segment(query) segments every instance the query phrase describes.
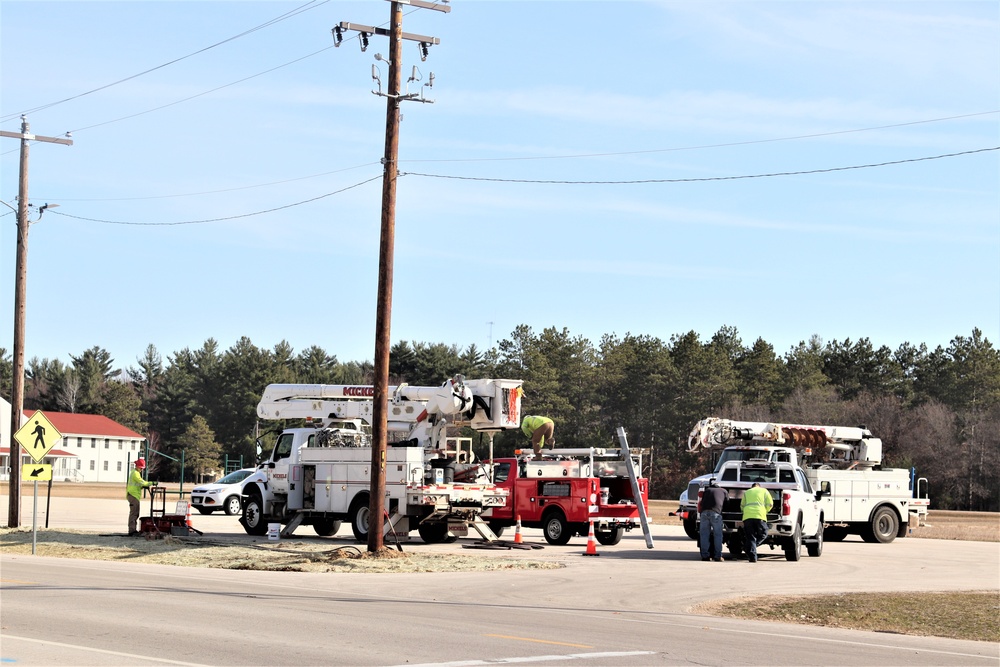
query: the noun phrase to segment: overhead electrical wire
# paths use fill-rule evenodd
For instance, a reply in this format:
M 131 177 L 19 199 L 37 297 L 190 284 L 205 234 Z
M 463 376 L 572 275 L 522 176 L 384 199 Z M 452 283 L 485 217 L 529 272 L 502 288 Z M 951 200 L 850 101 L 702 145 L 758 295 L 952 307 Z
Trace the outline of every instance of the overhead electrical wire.
M 613 181 L 580 181 L 558 180 L 510 179 L 483 177 L 474 177 L 406 172 L 399 172 L 398 176 L 414 176 L 471 181 L 536 184 L 607 184 L 612 185 L 701 182 L 767 178 L 801 175 L 806 175 L 889 166 L 962 156 L 991 151 L 1000 150 L 1000 146 L 947 154 L 869 164 L 809 170 L 715 177 L 672 179 L 648 179 Z M 140 226 L 172 226 L 201 224 L 246 218 L 295 207 L 323 199 L 341 193 L 382 178 L 382 174 L 333 192 L 286 205 L 249 213 L 210 219 L 170 222 L 144 222 L 114 221 L 78 216 L 55 210 L 50 211 L 57 215 L 84 221 L 106 224 Z
M 1000 110 L 988 111 L 870 127 L 825 132 L 774 138 L 668 148 L 581 154 L 487 158 L 462 158 L 418 159 L 404 160 L 409 163 L 422 162 L 476 162 L 550 160 L 618 156 L 687 151 L 789 141 L 871 131 L 888 129 L 974 117 L 993 114 L 1000 114 Z
M 265 187 L 325 176 L 379 164 L 379 162 L 371 162 L 363 164 L 326 172 L 265 183 L 189 193 L 166 195 L 157 195 L 138 197 L 104 198 L 47 198 L 55 202 L 102 202 L 125 201 L 135 201 L 180 198 L 223 193 Z M 47 199 L 44 197 L 36 197 L 36 199 Z
M 255 27 L 216 43 L 162 64 L 94 89 L 60 100 L 15 113 L 0 117 L 0 122 L 4 122 L 67 102 L 107 89 L 177 63 L 270 26 L 304 12 L 326 4 L 330 0 L 311 0 L 305 4 Z
M 382 174 L 332 192 L 308 199 L 264 210 L 243 214 L 207 219 L 171 222 L 145 222 L 115 221 L 90 218 L 59 212 L 61 216 L 89 222 L 117 225 L 136 226 L 175 226 L 201 224 L 241 219 L 287 209 L 313 202 L 336 195 L 382 178 Z
M 518 179 L 465 176 L 411 172 L 399 172 L 399 176 L 416 176 L 432 178 L 474 181 L 533 184 L 608 185 L 705 182 L 764 178 L 813 174 L 880 167 L 955 157 L 991 151 L 1000 150 L 999 146 L 940 155 L 859 165 L 807 170 L 744 175 L 709 177 L 666 179 L 604 180 L 578 180 Z

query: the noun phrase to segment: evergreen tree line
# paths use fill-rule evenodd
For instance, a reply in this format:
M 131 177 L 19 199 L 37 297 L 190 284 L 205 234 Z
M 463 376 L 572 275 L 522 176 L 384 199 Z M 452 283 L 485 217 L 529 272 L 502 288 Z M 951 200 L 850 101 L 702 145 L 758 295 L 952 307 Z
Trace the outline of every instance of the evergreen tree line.
M 645 461 L 653 498 L 675 499 L 689 479 L 712 466 L 709 453 L 687 451 L 687 435 L 698 420 L 709 416 L 803 424 L 866 425 L 883 441 L 885 467 L 912 467 L 929 480 L 934 508 L 1000 511 L 1000 354 L 978 329 L 931 350 L 925 344 L 875 348 L 868 339 L 826 342 L 816 335 L 780 355 L 763 338 L 744 346 L 735 327 L 723 327 L 706 341 L 695 332 L 673 335 L 668 341 L 645 335 L 605 335 L 597 345 L 564 329 L 548 328 L 538 333 L 522 325 L 492 350 L 415 342 L 397 342 L 390 351 L 390 382 L 435 387 L 451 376 L 508 378 L 524 380 L 523 413 L 547 415 L 556 421 L 556 446 L 617 446 L 615 430 L 624 426 L 631 446 L 652 449 Z M 245 337 L 224 352 L 212 338 L 197 350 L 184 349 L 164 359 L 152 344 L 134 366 L 118 370 L 108 352 L 97 346 L 71 358 L 71 363 L 33 358 L 25 366 L 25 409 L 103 414 L 146 436 L 153 449 L 178 459 L 183 449 L 187 470 L 193 478 L 218 469 L 223 458 L 253 463 L 257 436 L 269 447 L 284 424 L 256 421 L 256 404 L 268 383 L 372 384 L 371 362 L 342 362 L 316 345 L 297 353 L 285 342 L 264 350 Z M 494 439 L 496 455 L 508 455 L 528 442 L 520 432 L 507 432 Z M 11 355 L 0 347 L 0 383 L 8 400 L 12 373 Z M 179 474 L 173 461 L 154 455 L 148 463 L 162 477 Z M 480 457 L 487 453 L 484 439 L 474 440 Z

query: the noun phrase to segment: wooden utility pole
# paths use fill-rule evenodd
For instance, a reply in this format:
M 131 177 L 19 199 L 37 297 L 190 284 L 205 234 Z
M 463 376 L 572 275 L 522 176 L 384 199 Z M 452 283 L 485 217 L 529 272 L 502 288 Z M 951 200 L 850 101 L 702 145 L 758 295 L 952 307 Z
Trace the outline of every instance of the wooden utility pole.
M 342 30 L 354 30 L 359 31 L 362 51 L 366 50 L 369 36 L 375 34 L 389 37 L 389 46 L 387 91 L 375 93 L 387 97 L 385 147 L 382 162 L 384 168 L 381 213 L 380 248 L 377 299 L 373 392 L 372 455 L 370 477 L 368 552 L 376 552 L 383 547 L 383 526 L 387 511 L 385 504 L 385 471 L 388 433 L 387 422 L 389 395 L 389 364 L 394 252 L 396 186 L 398 171 L 398 139 L 400 116 L 400 101 L 407 100 L 430 102 L 415 94 L 403 94 L 401 88 L 402 40 L 412 40 L 420 43 L 422 57 L 426 58 L 428 45 L 440 43 L 437 38 L 402 32 L 402 5 L 406 5 L 446 12 L 451 11 L 449 6 L 424 0 L 391 0 L 390 29 L 342 22 L 333 30 L 336 47 L 342 43 Z M 385 61 L 379 54 L 375 59 Z
M 9 491 L 8 527 L 15 528 L 20 526 L 21 474 L 21 463 L 20 444 L 14 441 L 13 436 L 20 428 L 23 409 L 24 387 L 24 355 L 28 229 L 30 224 L 28 217 L 28 169 L 29 141 L 33 140 L 68 145 L 72 145 L 72 139 L 32 135 L 26 118 L 22 116 L 21 133 L 0 131 L 2 137 L 17 138 L 21 139 L 19 174 L 17 225 L 13 355 L 13 377 L 11 395 L 11 421 L 9 451 L 10 474 Z
M 381 209 L 381 222 L 374 363 L 373 447 L 371 470 L 371 489 L 368 546 L 369 552 L 376 552 L 383 547 L 382 519 L 385 514 L 385 466 L 387 447 L 387 426 L 389 358 L 391 343 L 390 332 L 393 276 L 396 190 L 398 170 L 398 136 L 400 116 L 399 97 L 401 78 L 400 62 L 402 57 L 402 5 L 394 0 L 391 4 L 389 44 L 388 92 L 387 99 L 383 185 Z

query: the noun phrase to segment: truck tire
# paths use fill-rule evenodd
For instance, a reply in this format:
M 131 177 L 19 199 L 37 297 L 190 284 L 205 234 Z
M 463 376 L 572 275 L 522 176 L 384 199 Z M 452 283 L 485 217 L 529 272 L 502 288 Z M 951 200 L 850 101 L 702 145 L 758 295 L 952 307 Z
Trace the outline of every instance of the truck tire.
M 449 536 L 448 533 L 448 527 L 446 522 L 423 522 L 418 525 L 417 529 L 420 536 L 423 541 L 428 544 L 436 544 L 445 542 Z
M 783 547 L 786 560 L 791 561 L 799 561 L 801 557 L 802 536 L 801 519 L 796 525 L 791 537 L 787 539 Z
M 360 542 L 367 543 L 368 539 L 369 525 L 369 508 L 370 500 L 367 493 L 361 493 L 355 497 L 350 506 L 349 515 L 351 522 L 352 531 L 356 539 Z
M 342 521 L 325 517 L 323 518 L 318 518 L 313 520 L 313 528 L 317 535 L 323 537 L 328 537 L 337 533 L 340 529 L 342 525 Z
M 728 538 L 726 545 L 732 558 L 737 559 L 743 555 L 744 547 L 743 537 L 741 533 L 736 533 Z
M 697 524 L 697 520 L 694 518 L 688 518 L 683 520 L 683 526 L 685 532 L 689 538 L 698 541 L 700 537 Z
M 899 520 L 895 512 L 889 506 L 883 506 L 876 509 L 871 519 L 870 523 L 866 525 L 861 535 L 863 540 L 870 543 L 889 543 L 894 540 L 899 529 Z
M 820 557 L 823 551 L 824 531 L 822 517 L 820 519 L 819 529 L 815 537 L 810 542 L 806 544 L 807 552 L 810 557 Z
M 244 528 L 246 533 L 251 535 L 260 536 L 267 534 L 267 520 L 263 512 L 263 501 L 258 491 L 254 490 L 248 495 L 246 500 L 243 504 L 243 511 L 240 521 Z
M 552 545 L 564 545 L 568 543 L 572 535 L 569 525 L 562 511 L 558 509 L 549 510 L 543 517 L 542 522 L 543 533 L 547 542 Z
M 838 542 L 843 541 L 849 533 L 849 530 L 846 526 L 830 525 L 825 527 L 823 536 L 825 541 Z
M 494 534 L 499 539 L 502 535 L 506 526 L 503 524 L 496 522 L 488 522 L 488 527 Z
M 242 509 L 241 497 L 237 495 L 233 495 L 226 499 L 224 503 L 224 510 L 226 515 L 233 516 L 239 514 Z
M 610 546 L 617 545 L 621 540 L 625 531 L 623 526 L 613 526 L 606 530 L 595 530 L 595 538 L 598 543 L 605 546 Z

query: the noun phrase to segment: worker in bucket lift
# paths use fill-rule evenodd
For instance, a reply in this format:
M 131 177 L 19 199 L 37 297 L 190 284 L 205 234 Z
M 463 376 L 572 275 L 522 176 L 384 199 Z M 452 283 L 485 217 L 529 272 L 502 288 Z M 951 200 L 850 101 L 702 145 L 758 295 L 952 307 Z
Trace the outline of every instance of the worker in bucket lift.
M 128 480 L 126 497 L 129 503 L 128 536 L 136 536 L 141 533 L 137 528 L 137 524 L 140 511 L 140 501 L 143 489 L 158 485 L 156 482 L 150 482 L 143 480 L 141 473 L 146 467 L 146 461 L 142 458 L 138 458 L 135 463 Z
M 539 457 L 544 446 L 548 443 L 549 449 L 554 448 L 555 444 L 554 433 L 554 423 L 552 419 L 541 416 L 525 416 L 522 421 L 521 429 L 526 436 L 531 439 L 535 457 Z

